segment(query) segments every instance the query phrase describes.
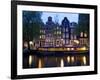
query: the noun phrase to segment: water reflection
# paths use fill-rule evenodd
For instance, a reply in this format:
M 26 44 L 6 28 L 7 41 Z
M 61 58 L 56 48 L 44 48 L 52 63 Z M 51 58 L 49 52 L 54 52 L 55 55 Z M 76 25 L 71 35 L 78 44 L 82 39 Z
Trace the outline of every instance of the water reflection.
M 29 66 L 33 65 L 32 64 L 32 55 L 29 55 Z
M 62 57 L 61 60 L 61 64 L 60 62 L 61 67 L 64 67 L 64 61 Z
M 75 58 L 74 57 L 73 55 L 71 58 L 72 63 L 74 63 Z
M 82 59 L 83 59 L 83 64 L 86 65 L 86 57 L 84 55 Z
M 70 63 L 70 56 L 67 57 L 67 62 Z
M 38 68 L 42 68 L 42 59 L 40 58 L 39 57 Z
M 52 57 L 54 56 L 49 56 L 39 57 L 35 55 L 28 55 L 24 57 L 23 58 L 23 68 L 38 68 L 53 67 L 60 67 L 75 66 L 84 66 L 89 65 L 89 56 L 85 54 L 86 55 L 70 55 L 60 56 L 62 57 L 58 56 L 56 56 Z

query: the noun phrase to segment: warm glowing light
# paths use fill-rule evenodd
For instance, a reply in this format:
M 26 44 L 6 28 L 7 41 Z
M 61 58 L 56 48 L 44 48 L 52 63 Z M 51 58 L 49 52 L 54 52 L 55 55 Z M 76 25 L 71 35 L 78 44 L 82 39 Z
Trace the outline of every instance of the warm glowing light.
M 80 49 L 82 50 L 87 50 L 85 46 Z
M 67 48 L 68 51 L 70 51 L 70 48 Z
M 75 61 L 74 56 L 71 57 L 71 58 L 72 63 L 73 62 Z
M 71 50 L 74 50 L 74 48 L 71 48 Z
M 67 61 L 69 64 L 70 60 L 70 56 L 67 57 Z
M 84 37 L 87 37 L 87 35 L 88 34 L 84 33 Z
M 64 61 L 65 60 L 61 59 L 61 67 L 64 67 Z
M 28 48 L 28 43 L 26 42 L 24 42 L 24 47 Z
M 82 33 L 81 31 L 80 36 L 83 37 L 83 32 Z
M 31 45 L 33 45 L 33 42 L 31 41 L 28 43 Z
M 30 54 L 29 59 L 29 66 L 31 66 L 32 62 L 32 56 Z
M 82 59 L 83 59 L 83 64 L 86 65 L 86 57 L 84 55 Z
M 39 37 L 42 38 L 42 36 Z
M 43 60 L 39 59 L 38 68 L 42 68 L 42 61 Z
M 77 50 L 78 50 L 81 51 L 79 50 L 84 51 L 88 49 L 84 46 L 85 47 L 77 48 Z
M 59 31 L 59 34 L 61 34 L 61 31 Z
M 41 38 L 45 39 L 45 35 L 42 35 Z
M 56 56 L 56 63 L 58 59 L 57 58 Z
M 70 50 L 74 51 L 76 49 L 72 48 L 66 48 L 58 47 L 60 48 L 56 47 L 58 48 L 54 47 L 56 48 L 52 47 L 54 48 L 50 47 L 52 48 L 38 48 L 38 50 L 43 51 L 70 51 Z M 79 50 L 78 48 L 77 50 Z
M 78 44 L 79 44 L 79 41 L 78 40 L 74 40 L 75 43 Z

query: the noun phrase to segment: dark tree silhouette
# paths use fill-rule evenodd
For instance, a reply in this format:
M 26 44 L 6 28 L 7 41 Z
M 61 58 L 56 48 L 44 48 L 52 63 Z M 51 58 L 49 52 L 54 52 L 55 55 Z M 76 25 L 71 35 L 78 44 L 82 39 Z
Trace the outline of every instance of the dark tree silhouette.
M 84 32 L 88 34 L 89 34 L 89 14 L 79 14 L 79 18 L 78 25 L 76 28 L 75 33 L 79 35 L 81 33 L 79 32 Z
M 34 39 L 35 37 L 35 39 L 39 37 L 40 32 L 40 28 L 43 24 L 41 18 L 42 12 L 30 11 L 23 11 L 23 40 L 25 41 L 29 41 Z

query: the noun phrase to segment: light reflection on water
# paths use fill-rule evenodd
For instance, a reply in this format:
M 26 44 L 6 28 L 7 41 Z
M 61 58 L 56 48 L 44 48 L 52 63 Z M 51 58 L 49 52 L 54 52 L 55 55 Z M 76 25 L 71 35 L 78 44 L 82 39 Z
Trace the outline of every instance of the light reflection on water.
M 67 57 L 67 62 L 70 63 L 70 56 Z
M 42 68 L 42 60 L 39 58 L 38 68 Z
M 74 61 L 74 56 L 72 56 L 71 58 L 72 64 Z
M 62 57 L 61 60 L 61 64 L 60 62 L 61 67 L 64 67 L 64 61 Z
M 29 66 L 33 65 L 32 64 L 32 55 L 29 55 Z
M 23 69 L 24 68 L 37 68 L 52 67 L 60 67 L 75 66 L 84 66 L 89 65 L 89 57 L 86 55 L 79 55 L 75 56 L 77 55 L 72 56 L 66 55 L 68 56 L 58 57 L 49 57 L 51 56 L 47 57 L 48 56 L 44 57 L 37 57 L 33 55 L 29 55 L 28 58 L 24 58 L 24 63 L 25 61 Z M 29 63 L 26 62 L 27 60 L 28 62 Z M 29 66 L 26 66 L 27 65 Z
M 86 65 L 86 58 L 87 57 L 83 56 L 83 64 Z

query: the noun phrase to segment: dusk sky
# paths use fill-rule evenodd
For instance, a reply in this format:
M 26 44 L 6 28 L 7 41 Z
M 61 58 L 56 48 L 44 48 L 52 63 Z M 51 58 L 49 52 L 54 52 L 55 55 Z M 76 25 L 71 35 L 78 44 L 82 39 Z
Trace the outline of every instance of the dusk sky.
M 67 17 L 70 22 L 74 22 L 78 23 L 78 14 L 76 13 L 62 13 L 56 12 L 58 13 L 52 12 L 43 12 L 41 18 L 45 24 L 46 22 L 47 21 L 49 16 L 51 16 L 53 21 L 55 22 L 55 18 L 59 23 L 60 25 L 61 23 L 61 21 L 65 18 L 63 17 Z

